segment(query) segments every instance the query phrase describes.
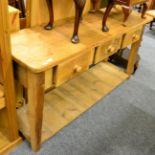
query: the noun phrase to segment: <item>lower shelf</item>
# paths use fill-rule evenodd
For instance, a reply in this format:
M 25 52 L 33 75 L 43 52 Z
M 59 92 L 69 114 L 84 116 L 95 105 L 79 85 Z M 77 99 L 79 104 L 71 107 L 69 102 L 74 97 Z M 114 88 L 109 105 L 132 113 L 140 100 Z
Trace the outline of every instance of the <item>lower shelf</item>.
M 3 132 L 2 133 L 0 129 L 0 155 L 3 155 L 7 153 L 16 146 L 22 142 L 21 138 L 19 138 L 16 140 L 12 142 L 10 142 L 8 138 L 7 138 Z
M 44 112 L 43 124 L 42 133 L 42 142 L 43 142 L 51 137 L 55 134 L 61 129 L 70 123 L 84 112 L 94 105 L 96 104 L 96 102 L 109 93 L 115 88 L 128 78 L 128 75 L 125 73 L 120 69 L 113 65 L 109 63 L 100 63 L 81 75 L 71 80 L 50 92 L 45 95 Z M 18 118 L 20 131 L 24 134 L 24 135 L 28 140 L 30 134 L 29 125 L 27 115 L 27 105 L 26 105 L 19 109 L 18 110 Z

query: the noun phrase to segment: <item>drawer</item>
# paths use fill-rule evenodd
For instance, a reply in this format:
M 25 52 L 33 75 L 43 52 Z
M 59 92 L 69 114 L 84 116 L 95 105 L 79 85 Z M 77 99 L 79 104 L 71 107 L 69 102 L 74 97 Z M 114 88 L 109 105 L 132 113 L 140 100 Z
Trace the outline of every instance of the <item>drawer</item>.
M 2 73 L 1 64 L 0 67 L 0 82 L 2 85 L 3 82 L 2 77 Z
M 27 82 L 28 77 L 28 73 L 27 69 L 24 68 L 20 66 L 15 63 L 14 66 L 15 75 L 15 79 L 22 85 L 26 88 L 28 87 L 28 80 Z M 45 86 L 44 84 L 45 90 L 47 90 L 53 87 L 53 68 L 50 69 L 46 71 L 45 72 Z
M 76 76 L 85 71 L 88 69 L 90 64 L 91 64 L 92 58 L 92 52 L 90 51 L 86 52 L 85 52 L 80 55 L 66 61 L 57 66 L 54 72 L 54 82 L 55 86 L 58 86 L 70 79 L 71 79 Z
M 119 50 L 121 46 L 122 40 L 122 36 L 118 36 L 120 37 L 117 37 L 112 40 L 106 42 L 102 45 L 96 48 L 96 52 L 95 56 L 94 61 L 95 64 L 106 59 L 110 56 L 117 52 Z
M 47 90 L 54 87 L 53 82 L 53 69 L 50 69 L 46 71 L 45 74 L 45 90 Z
M 126 34 L 125 34 L 122 46 L 124 48 L 128 46 L 129 45 L 130 45 L 135 42 L 141 39 L 141 35 L 143 28 L 141 25 L 140 27 L 136 28 L 131 31 L 130 31 Z

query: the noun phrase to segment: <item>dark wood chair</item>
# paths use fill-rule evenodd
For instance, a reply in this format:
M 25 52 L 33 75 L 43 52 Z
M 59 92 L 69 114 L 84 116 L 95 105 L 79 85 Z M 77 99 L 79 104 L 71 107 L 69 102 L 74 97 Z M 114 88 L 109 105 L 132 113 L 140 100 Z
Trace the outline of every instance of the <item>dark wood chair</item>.
M 147 0 L 109 0 L 107 8 L 103 18 L 102 26 L 102 30 L 106 32 L 109 30 L 106 24 L 107 18 L 111 10 L 115 4 L 118 4 L 122 6 L 122 9 L 124 14 L 123 25 L 126 26 L 126 22 L 128 18 L 132 11 L 132 8 L 134 5 L 141 4 L 143 5 L 142 14 L 141 12 L 141 17 L 144 18 L 146 11 L 148 7 L 147 6 Z
M 8 0 L 8 4 L 14 7 L 19 9 L 21 11 L 20 16 L 21 18 L 25 18 L 25 7 L 24 0 Z

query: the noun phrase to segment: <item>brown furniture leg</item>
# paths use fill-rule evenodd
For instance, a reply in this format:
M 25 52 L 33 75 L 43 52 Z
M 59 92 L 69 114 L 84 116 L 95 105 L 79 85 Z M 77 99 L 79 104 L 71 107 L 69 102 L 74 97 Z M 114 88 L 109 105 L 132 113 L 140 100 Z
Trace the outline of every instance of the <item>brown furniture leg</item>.
M 44 27 L 46 30 L 51 30 L 53 28 L 54 18 L 53 4 L 53 0 L 46 0 L 48 8 L 50 19 L 49 23 Z
M 28 118 L 30 126 L 30 135 L 31 139 L 30 140 L 32 149 L 35 151 L 37 151 L 40 149 L 41 141 L 42 124 L 43 116 L 44 97 L 44 73 L 33 73 L 29 71 L 28 72 Z
M 126 26 L 126 22 L 128 18 L 132 11 L 132 8 L 124 5 L 123 4 L 122 9 L 124 14 L 123 25 Z
M 145 14 L 148 8 L 146 1 L 144 4 L 143 2 L 143 7 L 141 17 L 144 18 L 145 18 Z
M 126 71 L 128 75 L 131 75 L 133 72 L 135 68 L 134 67 L 136 61 L 137 55 L 141 40 L 138 41 L 132 44 L 131 49 L 128 60 L 127 69 Z
M 80 22 L 84 7 L 86 3 L 86 0 L 74 0 L 76 10 L 75 21 L 74 26 L 74 30 L 73 34 L 72 39 L 71 38 L 72 43 L 79 43 L 79 38 L 78 34 L 79 26 Z
M 92 5 L 92 9 L 89 11 L 92 13 L 94 13 L 96 10 L 97 5 L 99 1 L 100 0 L 91 0 Z
M 103 17 L 102 24 L 102 31 L 107 32 L 109 31 L 108 26 L 107 28 L 106 22 L 111 10 L 113 7 L 115 3 L 115 0 L 109 0 L 105 13 Z

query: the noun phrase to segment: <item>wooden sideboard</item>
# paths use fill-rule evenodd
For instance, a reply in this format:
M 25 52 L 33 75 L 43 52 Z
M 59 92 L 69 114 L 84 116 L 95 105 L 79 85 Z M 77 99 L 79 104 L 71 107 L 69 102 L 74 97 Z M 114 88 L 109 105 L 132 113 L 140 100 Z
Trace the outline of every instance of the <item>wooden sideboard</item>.
M 16 79 L 20 85 L 19 91 L 23 90 L 24 93 L 19 93 L 21 96 L 21 100 L 24 100 L 24 105 L 17 110 L 18 115 L 19 129 L 30 142 L 33 150 L 36 151 L 40 148 L 41 143 L 48 139 L 76 118 L 82 113 L 88 109 L 104 96 L 111 92 L 116 87 L 130 76 L 133 70 L 135 60 L 140 44 L 145 24 L 151 21 L 151 17 L 141 18 L 138 13 L 133 12 L 127 22 L 128 26 L 127 27 L 123 27 L 121 22 L 123 17 L 121 11 L 113 9 L 108 20 L 110 31 L 106 33 L 101 31 L 100 19 L 102 18 L 104 12 L 98 12 L 94 14 L 87 14 L 81 24 L 81 29 L 80 34 L 81 38 L 81 42 L 77 45 L 70 43 L 70 37 L 73 25 L 73 19 L 64 20 L 55 23 L 56 27 L 51 31 L 46 31 L 40 26 L 22 30 L 11 35 L 12 54 L 15 64 Z M 129 44 L 131 47 L 127 69 L 124 71 L 107 62 L 109 57 L 117 52 L 119 49 L 126 48 Z

